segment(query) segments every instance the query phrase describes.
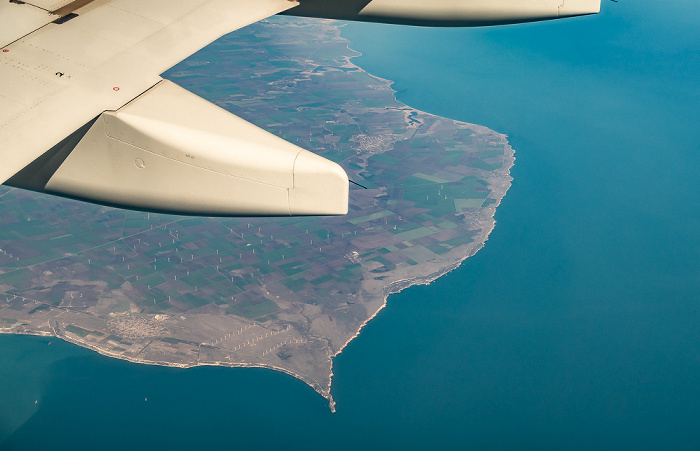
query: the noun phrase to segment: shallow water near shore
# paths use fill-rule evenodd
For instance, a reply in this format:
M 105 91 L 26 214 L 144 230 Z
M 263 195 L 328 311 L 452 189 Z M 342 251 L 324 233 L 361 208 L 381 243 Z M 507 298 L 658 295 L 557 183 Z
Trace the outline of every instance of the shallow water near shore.
M 347 24 L 342 33 L 363 56 L 353 61 L 372 74 L 395 81 L 398 99 L 412 107 L 443 116 L 487 126 L 508 135 L 516 153 L 513 185 L 496 213 L 497 226 L 483 249 L 458 269 L 427 286 L 413 287 L 390 297 L 387 305 L 334 362 L 333 394 L 339 412 L 331 414 L 324 400 L 305 384 L 287 375 L 256 369 L 200 368 L 186 370 L 138 365 L 110 359 L 52 338 L 1 336 L 0 417 L 21 420 L 0 425 L 0 442 L 8 449 L 52 447 L 79 449 L 231 447 L 344 448 L 372 447 L 577 448 L 698 448 L 700 440 L 695 430 L 700 413 L 700 263 L 700 187 L 697 181 L 700 51 L 694 26 L 700 17 L 700 8 L 687 1 L 657 3 L 646 0 L 604 4 L 600 16 L 553 23 L 480 30 L 433 30 L 362 24 Z

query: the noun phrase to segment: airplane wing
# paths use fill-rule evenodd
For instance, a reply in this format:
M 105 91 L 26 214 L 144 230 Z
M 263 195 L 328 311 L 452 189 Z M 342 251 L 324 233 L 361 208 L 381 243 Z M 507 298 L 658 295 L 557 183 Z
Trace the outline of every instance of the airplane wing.
M 280 215 L 343 214 L 347 212 L 349 181 L 340 166 L 274 136 L 159 77 L 165 70 L 226 33 L 278 13 L 420 25 L 475 26 L 526 22 L 597 13 L 601 0 L 339 0 L 0 0 L 0 183 L 129 208 L 206 215 Z
M 296 6 L 296 1 L 281 0 L 0 0 L 0 183 L 131 208 L 213 215 L 342 214 L 347 211 L 348 178 L 338 165 L 281 140 L 161 78 L 159 74 L 224 34 Z

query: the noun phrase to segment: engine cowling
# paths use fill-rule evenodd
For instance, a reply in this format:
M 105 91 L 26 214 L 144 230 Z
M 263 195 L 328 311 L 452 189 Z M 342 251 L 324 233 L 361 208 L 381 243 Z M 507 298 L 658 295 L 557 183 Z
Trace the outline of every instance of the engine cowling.
M 600 0 L 424 0 L 299 0 L 300 5 L 290 10 L 286 14 L 305 16 L 375 22 L 431 26 L 487 26 L 548 20 L 596 13 L 600 12 Z

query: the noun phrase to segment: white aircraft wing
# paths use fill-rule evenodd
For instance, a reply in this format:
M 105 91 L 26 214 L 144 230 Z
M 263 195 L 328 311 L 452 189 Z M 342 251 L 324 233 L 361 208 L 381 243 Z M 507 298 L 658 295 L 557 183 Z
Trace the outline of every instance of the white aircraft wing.
M 160 73 L 222 35 L 284 10 L 291 14 L 434 26 L 481 26 L 547 20 L 599 12 L 600 0 L 105 0 L 0 0 L 0 183 L 124 207 L 206 215 L 271 215 L 342 214 L 347 213 L 349 182 L 341 167 L 272 135 L 159 77 Z
M 0 0 L 0 183 L 128 207 L 200 214 L 249 215 L 308 214 L 341 214 L 347 211 L 348 178 L 339 166 L 277 138 L 159 77 L 160 73 L 225 34 L 297 5 L 289 0 L 49 0 L 12 1 Z

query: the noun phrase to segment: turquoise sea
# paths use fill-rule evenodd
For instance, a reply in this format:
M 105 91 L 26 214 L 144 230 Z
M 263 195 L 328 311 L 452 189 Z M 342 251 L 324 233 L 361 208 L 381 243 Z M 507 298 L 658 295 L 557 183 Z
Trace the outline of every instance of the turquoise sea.
M 415 287 L 390 297 L 388 306 L 336 360 L 333 392 L 339 412 L 331 414 L 324 399 L 292 377 L 264 370 L 205 368 L 185 370 L 143 366 L 110 359 L 54 339 L 0 335 L 0 449 L 74 449 L 310 448 L 639 449 L 700 449 L 700 393 L 700 63 L 700 4 L 695 0 L 623 0 L 604 3 L 601 15 L 567 21 L 488 29 L 425 29 L 350 23 L 342 32 L 363 55 L 354 62 L 375 75 L 394 81 L 399 101 L 435 114 L 484 125 L 509 135 L 517 154 L 513 185 L 496 213 L 497 225 L 485 247 L 456 270 L 428 286 Z

